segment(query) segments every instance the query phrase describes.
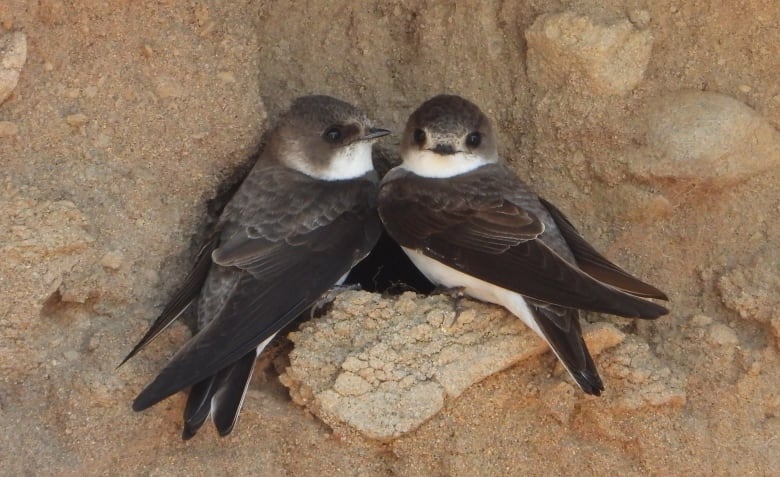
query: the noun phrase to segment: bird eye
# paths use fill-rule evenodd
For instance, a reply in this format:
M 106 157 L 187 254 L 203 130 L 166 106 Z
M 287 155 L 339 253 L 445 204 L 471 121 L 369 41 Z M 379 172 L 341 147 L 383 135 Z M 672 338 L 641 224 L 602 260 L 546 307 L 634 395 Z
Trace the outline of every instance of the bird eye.
M 336 143 L 342 138 L 342 134 L 340 129 L 336 126 L 331 126 L 323 133 L 323 137 L 327 142 L 332 143 Z
M 477 132 L 472 132 L 467 135 L 466 139 L 466 143 L 469 147 L 473 148 L 478 147 L 481 143 L 482 137 L 481 133 Z
M 424 144 L 424 143 L 426 139 L 426 133 L 421 129 L 416 129 L 413 134 L 413 139 L 416 144 L 420 145 Z

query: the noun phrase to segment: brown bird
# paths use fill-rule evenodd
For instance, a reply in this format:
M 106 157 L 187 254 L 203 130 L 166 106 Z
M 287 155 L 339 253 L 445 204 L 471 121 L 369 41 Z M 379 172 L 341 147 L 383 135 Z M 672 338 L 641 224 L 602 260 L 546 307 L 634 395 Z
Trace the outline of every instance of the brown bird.
M 372 143 L 391 132 L 373 127 L 364 113 L 347 103 L 328 96 L 309 96 L 296 99 L 270 134 L 262 155 L 220 216 L 217 227 L 199 253 L 192 271 L 153 325 L 124 361 L 130 358 L 175 320 L 192 303 L 197 303 L 198 331 L 170 360 L 155 379 L 137 396 L 132 409 L 142 411 L 180 390 L 192 386 L 184 414 L 183 439 L 191 439 L 210 414 L 220 435 L 230 434 L 237 419 L 256 358 L 279 331 L 317 301 L 327 290 L 343 281 L 350 269 L 370 252 L 382 231 L 375 209 L 378 178 L 372 164 Z
M 582 336 L 578 309 L 614 314 L 625 317 L 653 319 L 668 313 L 667 309 L 643 298 L 668 299 L 662 291 L 635 278 L 599 254 L 579 233 L 561 211 L 537 195 L 499 158 L 497 142 L 491 122 L 476 105 L 458 96 L 439 95 L 422 104 L 409 118 L 402 139 L 402 164 L 385 175 L 380 187 L 378 210 L 385 228 L 424 275 L 436 285 L 460 290 L 477 299 L 503 306 L 518 317 L 546 342 L 584 392 L 599 396 L 604 386 Z

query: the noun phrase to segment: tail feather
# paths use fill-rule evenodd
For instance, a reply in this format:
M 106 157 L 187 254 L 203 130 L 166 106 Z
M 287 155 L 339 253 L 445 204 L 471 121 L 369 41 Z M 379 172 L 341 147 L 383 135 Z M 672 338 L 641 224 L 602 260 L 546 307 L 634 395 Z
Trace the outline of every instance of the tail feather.
M 230 371 L 223 377 L 223 382 L 212 398 L 212 417 L 216 428 L 220 436 L 226 436 L 231 432 L 238 418 L 251 378 L 258 352 L 250 352 L 230 367 Z
M 237 421 L 252 375 L 256 359 L 275 337 L 275 333 L 260 344 L 256 349 L 246 354 L 234 363 L 220 371 L 215 375 L 192 386 L 185 408 L 182 440 L 189 440 L 196 434 L 210 415 L 219 434 L 224 437 L 231 433 Z
M 527 303 L 543 336 L 549 344 L 553 352 L 582 390 L 588 394 L 599 396 L 604 389 L 603 383 L 596 368 L 595 363 L 590 354 L 583 339 L 581 326 L 579 322 L 579 314 L 577 310 L 550 305 L 542 305 L 534 303 Z
M 219 375 L 215 375 L 192 386 L 187 401 L 184 412 L 184 422 L 182 434 L 182 440 L 190 440 L 195 435 L 205 422 L 209 416 L 211 411 L 211 400 L 217 388 L 217 382 Z

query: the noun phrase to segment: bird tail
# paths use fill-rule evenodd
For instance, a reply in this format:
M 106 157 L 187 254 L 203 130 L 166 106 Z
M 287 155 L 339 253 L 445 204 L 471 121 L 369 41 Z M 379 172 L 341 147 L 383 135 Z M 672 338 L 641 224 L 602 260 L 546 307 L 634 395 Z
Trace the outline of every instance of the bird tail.
M 234 363 L 213 376 L 194 385 L 190 391 L 184 413 L 184 421 L 182 435 L 182 440 L 188 440 L 195 436 L 210 414 L 220 435 L 225 436 L 231 432 L 238 418 L 251 378 L 258 351 L 253 350 Z
M 220 371 L 215 375 L 192 386 L 185 408 L 182 440 L 190 440 L 202 426 L 210 414 L 219 434 L 224 437 L 231 433 L 237 421 L 252 375 L 256 359 L 276 336 L 277 332 L 272 335 L 251 351 L 234 363 Z
M 528 303 L 528 307 L 536 319 L 537 324 L 544 338 L 550 346 L 553 352 L 582 390 L 588 394 L 599 396 L 605 388 L 583 338 L 581 326 L 579 320 L 579 314 L 577 310 L 544 304 Z

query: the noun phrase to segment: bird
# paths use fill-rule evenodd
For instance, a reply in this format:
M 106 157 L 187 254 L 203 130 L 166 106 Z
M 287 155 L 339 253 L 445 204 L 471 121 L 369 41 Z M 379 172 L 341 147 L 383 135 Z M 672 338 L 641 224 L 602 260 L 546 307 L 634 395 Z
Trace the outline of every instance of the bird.
M 519 318 L 545 341 L 583 392 L 597 397 L 604 389 L 604 384 L 583 339 L 578 310 L 606 313 L 630 318 L 655 319 L 668 313 L 668 309 L 648 299 L 669 300 L 661 290 L 636 278 L 608 260 L 586 241 L 567 217 L 552 203 L 538 196 L 500 157 L 492 121 L 473 102 L 456 95 L 438 95 L 424 102 L 408 118 L 401 140 L 401 163 L 386 174 L 379 185 L 378 213 L 386 231 L 400 246 L 417 268 L 438 287 L 457 291 L 478 300 L 500 305 Z
M 210 415 L 220 436 L 226 436 L 234 429 L 252 373 L 255 360 L 277 333 L 313 305 L 334 286 L 341 284 L 351 268 L 370 252 L 382 232 L 376 209 L 376 197 L 379 178 L 372 164 L 372 145 L 391 131 L 377 127 L 361 110 L 346 102 L 323 94 L 296 98 L 267 136 L 267 142 L 257 161 L 221 213 L 213 231 L 207 237 L 183 283 L 145 335 L 121 363 L 128 361 L 192 305 L 197 306 L 197 333 L 178 350 L 158 374 L 136 397 L 131 408 L 140 412 L 181 390 L 191 387 L 184 412 L 182 439 L 191 439 Z

